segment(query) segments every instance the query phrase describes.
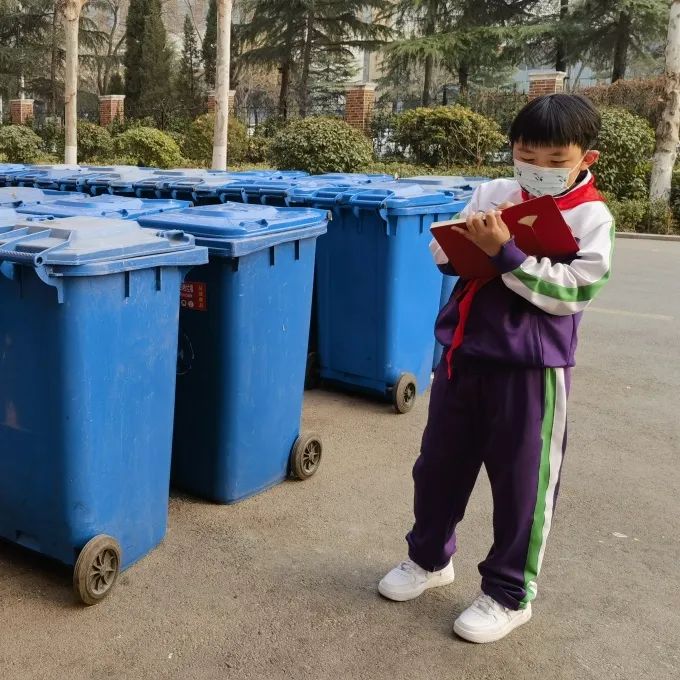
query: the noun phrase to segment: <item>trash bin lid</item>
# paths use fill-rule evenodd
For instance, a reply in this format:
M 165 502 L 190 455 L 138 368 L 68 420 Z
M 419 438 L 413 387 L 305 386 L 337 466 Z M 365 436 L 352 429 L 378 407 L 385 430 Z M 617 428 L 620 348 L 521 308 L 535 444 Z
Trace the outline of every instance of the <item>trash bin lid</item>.
M 202 248 L 196 249 L 193 236 L 177 231 L 156 232 L 141 228 L 136 222 L 117 219 L 91 219 L 84 216 L 62 219 L 33 222 L 22 220 L 11 230 L 0 231 L 0 262 L 12 262 L 36 267 L 49 266 L 59 266 L 59 274 L 72 276 L 97 275 L 163 265 L 201 264 L 207 261 L 207 251 Z M 161 255 L 172 255 L 180 257 L 155 258 Z
M 16 209 L 20 214 L 45 215 L 56 217 L 94 216 L 124 217 L 129 218 L 141 214 L 186 208 L 190 206 L 191 202 L 171 199 L 143 199 L 105 194 L 101 196 L 95 197 L 84 195 L 49 201 L 43 204 L 33 205 L 26 205 Z
M 240 257 L 285 242 L 319 236 L 327 231 L 327 215 L 325 211 L 305 208 L 296 209 L 267 206 L 256 204 L 225 203 L 217 205 L 195 207 L 169 213 L 141 217 L 138 222 L 146 227 L 182 230 L 195 235 L 197 244 L 209 247 L 212 254 L 228 257 Z
M 31 187 L 0 187 L 0 205 L 5 206 L 11 206 L 17 208 L 23 205 L 50 202 L 66 198 L 86 198 L 88 195 L 77 192 L 61 192 L 56 190 L 42 189 Z
M 17 221 L 17 215 L 14 209 L 10 207 L 0 207 L 0 229 L 5 229 L 14 227 Z M 0 238 L 2 233 L 0 232 Z

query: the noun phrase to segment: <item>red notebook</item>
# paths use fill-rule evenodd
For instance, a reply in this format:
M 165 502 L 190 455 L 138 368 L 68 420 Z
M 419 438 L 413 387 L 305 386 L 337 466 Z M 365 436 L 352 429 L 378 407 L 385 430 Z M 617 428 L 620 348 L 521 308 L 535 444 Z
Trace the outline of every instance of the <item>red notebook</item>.
M 552 196 L 542 196 L 507 208 L 502 211 L 502 217 L 519 248 L 528 255 L 553 258 L 566 257 L 578 253 L 579 247 L 571 231 Z M 451 226 L 465 227 L 465 220 L 454 220 L 432 224 L 431 231 L 456 271 L 462 278 L 490 278 L 499 274 L 491 259 L 480 249 L 462 235 L 452 230 Z

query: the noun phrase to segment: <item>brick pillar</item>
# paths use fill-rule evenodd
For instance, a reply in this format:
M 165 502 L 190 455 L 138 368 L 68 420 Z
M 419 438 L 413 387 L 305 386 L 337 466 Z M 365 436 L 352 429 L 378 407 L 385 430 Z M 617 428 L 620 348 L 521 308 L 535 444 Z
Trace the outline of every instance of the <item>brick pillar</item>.
M 207 113 L 215 113 L 215 90 L 209 90 L 207 94 Z M 235 100 L 236 90 L 230 90 L 229 95 L 229 111 L 230 115 L 235 113 Z
M 539 96 L 563 92 L 564 88 L 564 81 L 566 73 L 562 71 L 536 71 L 529 73 L 529 98 L 533 99 Z
M 11 123 L 22 125 L 34 118 L 34 99 L 15 99 L 9 101 L 10 107 L 10 113 Z
M 347 123 L 365 132 L 369 130 L 375 103 L 375 92 L 376 86 L 371 83 L 351 84 L 346 91 L 345 119 Z
M 105 95 L 99 97 L 99 111 L 100 125 L 106 127 L 115 120 L 124 121 L 124 105 L 125 95 Z

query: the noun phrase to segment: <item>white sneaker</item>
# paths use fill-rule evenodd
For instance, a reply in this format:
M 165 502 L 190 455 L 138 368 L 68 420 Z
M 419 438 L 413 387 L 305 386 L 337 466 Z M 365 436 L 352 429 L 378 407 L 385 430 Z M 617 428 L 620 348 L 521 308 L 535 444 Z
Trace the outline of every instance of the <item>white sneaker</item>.
M 412 561 L 408 559 L 392 570 L 379 582 L 378 589 L 380 594 L 389 599 L 400 602 L 415 599 L 428 589 L 451 584 L 454 580 L 454 569 L 451 561 L 442 571 L 428 572 Z
M 454 632 L 463 639 L 475 643 L 486 643 L 500 640 L 516 628 L 530 620 L 532 615 L 531 604 L 527 604 L 526 608 L 518 610 L 513 610 L 505 607 L 489 596 L 482 593 L 470 607 L 459 616 L 454 625 Z

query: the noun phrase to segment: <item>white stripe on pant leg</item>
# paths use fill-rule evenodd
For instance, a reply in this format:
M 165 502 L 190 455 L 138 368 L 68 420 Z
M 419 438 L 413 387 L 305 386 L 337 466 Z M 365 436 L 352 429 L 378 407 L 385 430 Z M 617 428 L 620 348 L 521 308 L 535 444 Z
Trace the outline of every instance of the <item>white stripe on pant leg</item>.
M 555 401 L 554 416 L 550 449 L 550 470 L 549 481 L 546 494 L 541 546 L 537 562 L 537 572 L 540 573 L 548 535 L 551 527 L 554 508 L 556 487 L 558 483 L 564 453 L 563 449 L 567 412 L 567 397 L 564 372 L 564 368 L 556 368 L 555 373 Z

